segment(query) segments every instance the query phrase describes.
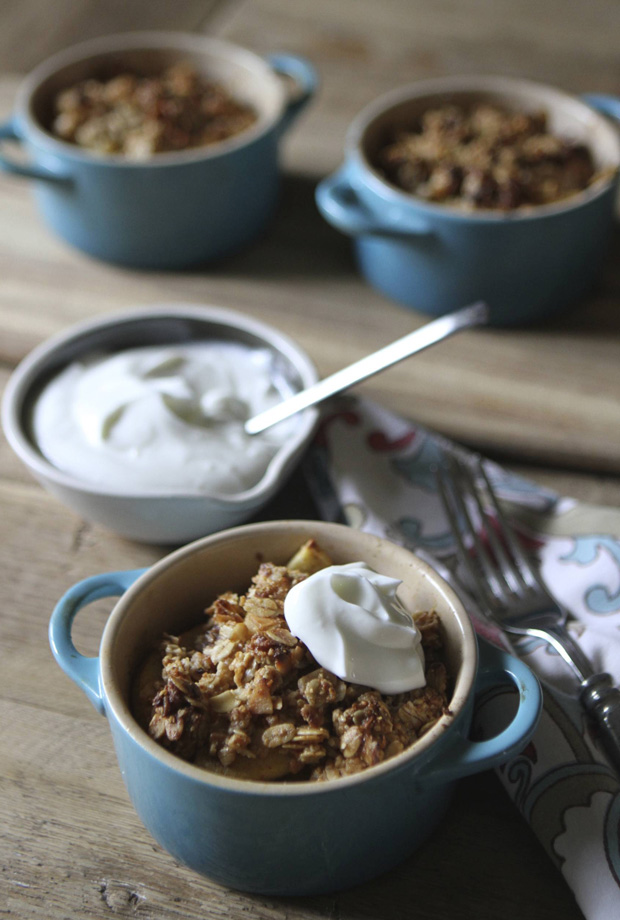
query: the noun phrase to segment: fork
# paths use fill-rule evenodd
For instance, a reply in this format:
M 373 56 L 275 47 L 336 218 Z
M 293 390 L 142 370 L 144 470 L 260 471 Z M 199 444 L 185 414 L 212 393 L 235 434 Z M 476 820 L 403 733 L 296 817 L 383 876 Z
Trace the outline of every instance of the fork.
M 436 474 L 439 492 L 455 541 L 457 557 L 469 580 L 469 588 L 483 613 L 505 632 L 521 637 L 528 636 L 543 640 L 556 650 L 573 671 L 580 683 L 579 696 L 581 704 L 598 728 L 601 741 L 611 762 L 620 770 L 620 692 L 609 673 L 597 673 L 586 655 L 567 629 L 568 611 L 550 594 L 538 570 L 526 554 L 500 505 L 481 458 L 463 460 L 450 453 L 447 458 L 446 468 L 440 468 Z

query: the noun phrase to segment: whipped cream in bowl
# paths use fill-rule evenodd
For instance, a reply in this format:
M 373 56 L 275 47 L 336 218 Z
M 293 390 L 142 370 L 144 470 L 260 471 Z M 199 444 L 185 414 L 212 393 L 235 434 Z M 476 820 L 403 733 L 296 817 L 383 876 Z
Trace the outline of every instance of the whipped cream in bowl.
M 3 396 L 2 423 L 9 445 L 46 489 L 83 518 L 126 537 L 152 543 L 180 544 L 247 520 L 274 496 L 296 465 L 313 434 L 319 414 L 313 407 L 257 440 L 243 431 L 243 420 L 259 410 L 317 382 L 318 374 L 308 355 L 283 333 L 244 314 L 218 307 L 174 304 L 135 309 L 81 323 L 43 343 L 26 357 L 12 374 Z
M 94 484 L 121 492 L 236 494 L 254 487 L 265 474 L 272 459 L 295 431 L 295 426 L 285 422 L 261 434 L 249 437 L 242 426 L 247 418 L 274 405 L 291 393 L 291 387 L 274 373 L 271 351 L 225 341 L 204 341 L 165 346 L 142 346 L 111 354 L 90 355 L 67 366 L 45 386 L 33 407 L 32 426 L 38 448 L 55 467 Z

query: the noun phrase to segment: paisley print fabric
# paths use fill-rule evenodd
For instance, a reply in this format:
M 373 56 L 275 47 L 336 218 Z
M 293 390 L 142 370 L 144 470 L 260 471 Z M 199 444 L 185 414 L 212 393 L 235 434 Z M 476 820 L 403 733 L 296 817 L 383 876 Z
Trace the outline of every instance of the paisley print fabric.
M 528 640 L 513 648 L 532 668 L 544 684 L 544 710 L 537 732 L 525 750 L 497 771 L 504 787 L 539 839 L 550 858 L 566 878 L 587 920 L 606 920 L 620 916 L 620 779 L 605 758 L 594 730 L 585 717 L 576 698 L 577 684 L 569 668 L 545 643 Z M 368 401 L 346 396 L 332 403 L 306 461 L 307 478 L 322 516 L 370 532 L 438 558 L 458 574 L 452 537 L 436 490 L 435 473 L 446 451 L 464 449 Z M 587 506 L 549 491 L 492 463 L 487 468 L 501 501 L 523 540 L 538 557 L 546 584 L 571 613 L 569 626 L 597 669 L 610 672 L 620 684 L 620 510 Z M 506 716 L 507 694 L 490 692 L 480 701 L 475 730 L 488 733 Z M 470 599 L 464 598 L 479 634 L 506 645 L 504 637 L 481 617 Z

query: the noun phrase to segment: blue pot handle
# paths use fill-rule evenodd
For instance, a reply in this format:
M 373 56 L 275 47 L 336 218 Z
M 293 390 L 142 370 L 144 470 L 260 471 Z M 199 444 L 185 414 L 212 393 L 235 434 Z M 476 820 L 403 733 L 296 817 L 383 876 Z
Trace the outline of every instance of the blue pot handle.
M 288 54 L 273 54 L 267 56 L 267 60 L 276 73 L 290 77 L 297 86 L 297 91 L 292 93 L 279 125 L 280 134 L 286 131 L 315 94 L 318 87 L 318 75 L 312 64 L 306 59 L 300 56 Z
M 104 714 L 104 702 L 99 679 L 99 657 L 86 657 L 78 652 L 73 643 L 71 635 L 73 621 L 78 612 L 85 606 L 101 598 L 122 595 L 147 569 L 139 569 L 128 571 L 120 571 L 91 577 L 79 582 L 69 589 L 57 604 L 51 616 L 49 627 L 49 640 L 54 657 L 62 669 L 83 691 L 99 713 Z
M 414 215 L 392 214 L 387 205 L 385 211 L 387 216 L 379 217 L 362 201 L 349 177 L 349 169 L 346 165 L 339 170 L 321 181 L 317 187 L 315 194 L 317 205 L 325 219 L 337 229 L 350 236 L 357 236 L 367 234 L 394 237 L 429 236 L 432 232 L 424 219 Z
M 506 685 L 516 689 L 519 695 L 518 708 L 510 724 L 493 738 L 481 742 L 462 737 L 437 758 L 433 759 L 419 774 L 426 781 L 447 782 L 503 764 L 513 756 L 521 752 L 536 730 L 542 707 L 542 692 L 537 678 L 526 664 L 503 650 L 479 640 L 479 664 L 475 690 L 476 695 L 489 688 Z
M 2 141 L 9 141 L 21 144 L 22 139 L 17 129 L 15 119 L 11 118 L 0 124 L 0 169 L 18 176 L 39 180 L 65 183 L 71 180 L 68 174 L 45 167 L 18 163 L 12 160 L 2 152 Z
M 620 98 L 606 94 L 584 94 L 581 98 L 593 108 L 603 114 L 620 121 Z

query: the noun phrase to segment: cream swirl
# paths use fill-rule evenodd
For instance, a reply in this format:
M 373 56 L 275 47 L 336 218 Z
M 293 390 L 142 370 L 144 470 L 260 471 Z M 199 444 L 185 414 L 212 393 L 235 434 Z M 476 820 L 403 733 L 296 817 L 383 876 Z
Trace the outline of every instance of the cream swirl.
M 39 449 L 57 468 L 98 486 L 118 492 L 235 494 L 257 485 L 275 454 L 291 435 L 297 421 L 285 422 L 253 438 L 245 433 L 243 423 L 249 417 L 280 402 L 290 391 L 275 386 L 271 352 L 234 343 L 211 341 L 169 346 L 145 346 L 107 355 L 93 355 L 69 365 L 47 384 L 33 407 L 33 431 Z
M 377 573 L 363 562 L 354 563 L 322 569 L 294 586 L 285 598 L 284 615 L 291 632 L 306 645 L 319 664 L 344 680 L 371 687 L 387 694 L 404 692 L 425 686 L 424 655 L 421 645 L 421 635 L 412 618 L 403 608 L 396 595 L 400 581 Z

